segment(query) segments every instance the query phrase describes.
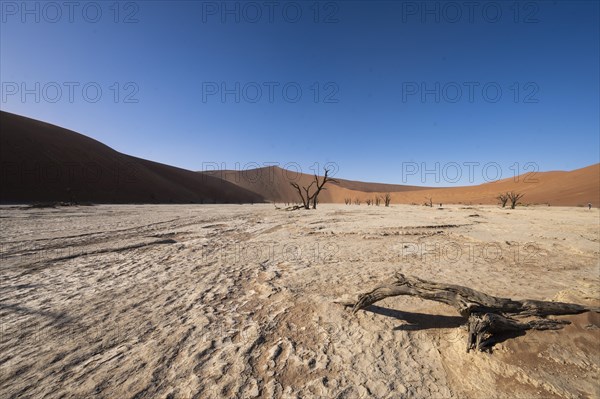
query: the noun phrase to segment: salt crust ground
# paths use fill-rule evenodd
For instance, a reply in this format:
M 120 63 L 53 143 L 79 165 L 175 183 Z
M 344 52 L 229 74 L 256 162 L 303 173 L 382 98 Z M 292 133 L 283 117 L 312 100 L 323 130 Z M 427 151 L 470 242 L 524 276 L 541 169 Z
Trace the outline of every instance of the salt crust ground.
M 465 285 L 498 296 L 567 301 L 599 305 L 599 211 L 576 208 L 533 207 L 511 210 L 488 206 L 449 206 L 442 209 L 399 205 L 390 207 L 322 205 L 315 211 L 280 212 L 271 205 L 241 205 L 140 206 L 126 205 L 23 210 L 16 207 L 0 207 L 1 224 L 0 347 L 0 397 L 199 398 L 243 397 L 288 398 L 600 398 L 600 323 L 597 313 L 566 317 L 574 323 L 560 331 L 529 332 L 494 346 L 493 353 L 465 353 L 466 332 L 459 327 L 462 321 L 448 306 L 412 298 L 389 298 L 354 316 L 333 300 L 370 289 L 399 271 L 429 279 Z

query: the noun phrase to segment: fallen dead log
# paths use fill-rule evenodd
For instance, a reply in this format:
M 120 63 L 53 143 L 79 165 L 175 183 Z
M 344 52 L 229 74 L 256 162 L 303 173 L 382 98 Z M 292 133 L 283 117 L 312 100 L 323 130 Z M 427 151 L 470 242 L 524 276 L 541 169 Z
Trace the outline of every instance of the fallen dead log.
M 544 317 L 551 315 L 579 314 L 588 311 L 600 312 L 600 309 L 569 303 L 532 300 L 513 300 L 509 298 L 495 297 L 467 287 L 449 284 L 428 281 L 398 273 L 391 282 L 377 287 L 371 291 L 360 295 L 355 303 L 339 302 L 353 307 L 353 313 L 365 308 L 374 303 L 388 297 L 403 295 L 415 296 L 424 299 L 445 303 L 455 308 L 461 316 L 465 318 L 468 328 L 467 352 L 471 349 L 484 350 L 495 342 L 495 337 L 502 333 L 530 330 L 552 330 L 561 329 L 569 321 L 548 319 Z
M 293 211 L 303 209 L 308 209 L 303 206 L 299 205 L 295 205 L 293 206 L 287 207 L 282 210 L 289 211 Z

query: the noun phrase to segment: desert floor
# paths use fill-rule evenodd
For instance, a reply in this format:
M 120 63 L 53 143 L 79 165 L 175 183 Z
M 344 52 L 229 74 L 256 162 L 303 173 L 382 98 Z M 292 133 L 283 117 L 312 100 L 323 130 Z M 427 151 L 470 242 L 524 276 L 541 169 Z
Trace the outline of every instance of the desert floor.
M 600 211 L 581 208 L 530 207 L 511 210 L 490 206 L 449 206 L 442 209 L 417 206 L 367 207 L 323 204 L 315 211 L 285 212 L 270 205 L 102 206 L 43 209 L 1 208 L 0 397 L 201 398 L 241 397 L 332 398 L 600 398 L 600 315 L 591 312 L 563 318 L 573 322 L 560 331 L 533 331 L 495 345 L 491 353 L 466 352 L 466 331 L 460 327 L 463 321 L 449 306 L 408 297 L 388 298 L 355 315 L 334 300 L 369 290 L 400 272 L 428 279 L 464 285 L 498 296 L 563 301 L 600 306 Z

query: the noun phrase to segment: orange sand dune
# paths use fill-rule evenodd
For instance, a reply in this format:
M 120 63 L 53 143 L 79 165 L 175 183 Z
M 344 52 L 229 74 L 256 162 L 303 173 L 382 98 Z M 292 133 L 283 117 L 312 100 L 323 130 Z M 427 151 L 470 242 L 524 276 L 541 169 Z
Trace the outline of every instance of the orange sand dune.
M 494 204 L 498 203 L 497 197 L 499 193 L 513 191 L 526 194 L 520 201 L 524 204 L 543 204 L 563 206 L 584 206 L 591 202 L 595 206 L 600 205 L 600 163 L 583 168 L 568 172 L 539 172 L 529 176 L 525 175 L 490 183 L 472 186 L 432 189 L 419 192 L 410 192 L 405 194 L 393 195 L 393 200 L 402 203 L 423 203 L 426 197 L 431 197 L 434 203 L 453 203 Z
M 387 192 L 391 193 L 392 203 L 423 204 L 430 197 L 434 203 L 496 204 L 498 194 L 509 191 L 526 193 L 521 202 L 525 204 L 545 204 L 567 206 L 581 206 L 590 202 L 596 206 L 600 203 L 600 163 L 588 167 L 568 172 L 541 172 L 474 186 L 466 186 L 447 188 L 436 188 L 361 182 L 339 179 L 337 183 L 328 184 L 319 198 L 321 202 L 343 203 L 348 197 L 353 201 L 358 198 L 361 202 L 383 195 Z M 261 195 L 268 200 L 278 202 L 298 202 L 298 194 L 289 182 L 295 182 L 302 186 L 307 186 L 312 180 L 314 176 L 288 171 L 275 166 L 244 171 L 233 171 L 229 170 L 206 172 L 204 173 L 221 178 Z

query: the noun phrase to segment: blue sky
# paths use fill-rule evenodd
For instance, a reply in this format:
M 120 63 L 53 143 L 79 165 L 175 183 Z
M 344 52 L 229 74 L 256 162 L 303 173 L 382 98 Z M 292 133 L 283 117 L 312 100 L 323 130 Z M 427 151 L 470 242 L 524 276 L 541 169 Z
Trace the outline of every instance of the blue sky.
M 358 180 L 436 186 L 479 183 L 529 170 L 570 170 L 600 162 L 599 39 L 600 10 L 598 1 L 487 2 L 398 1 L 194 2 L 80 2 L 71 9 L 62 2 L 3 2 L 0 37 L 1 109 L 57 124 L 88 135 L 124 153 L 194 170 L 213 168 L 216 163 L 230 169 L 277 163 L 281 166 L 297 165 L 310 174 L 313 166 L 335 163 L 338 177 Z

